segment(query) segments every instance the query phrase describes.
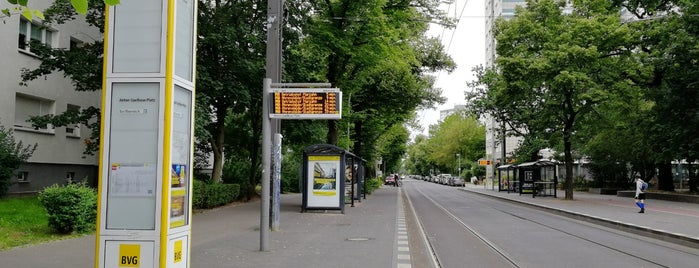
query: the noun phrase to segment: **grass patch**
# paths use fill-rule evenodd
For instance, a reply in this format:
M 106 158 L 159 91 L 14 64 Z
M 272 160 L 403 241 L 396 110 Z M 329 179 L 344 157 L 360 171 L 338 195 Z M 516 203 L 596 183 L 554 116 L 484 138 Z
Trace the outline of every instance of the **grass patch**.
M 48 215 L 35 195 L 30 197 L 4 198 L 0 198 L 0 250 L 5 250 L 15 247 L 34 244 L 67 238 L 80 236 L 80 234 L 62 235 L 56 233 L 48 227 Z

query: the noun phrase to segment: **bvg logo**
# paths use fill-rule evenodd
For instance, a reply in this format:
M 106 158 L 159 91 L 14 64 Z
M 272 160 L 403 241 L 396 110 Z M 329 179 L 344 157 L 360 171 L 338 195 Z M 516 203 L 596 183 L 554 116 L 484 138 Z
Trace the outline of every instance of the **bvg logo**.
M 140 251 L 140 244 L 121 244 L 119 247 L 119 267 L 139 267 Z

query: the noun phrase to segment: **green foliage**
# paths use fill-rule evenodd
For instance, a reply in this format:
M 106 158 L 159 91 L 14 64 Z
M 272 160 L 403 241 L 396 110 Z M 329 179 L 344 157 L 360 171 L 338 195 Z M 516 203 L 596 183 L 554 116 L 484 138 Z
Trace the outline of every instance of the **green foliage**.
M 481 178 L 483 178 L 486 174 L 486 170 L 485 166 L 474 165 L 471 170 L 472 175 L 475 176 L 480 179 Z
M 195 179 L 193 187 L 193 209 L 204 209 L 216 207 L 228 204 L 238 199 L 240 192 L 240 186 L 237 184 L 209 183 L 196 180 Z
M 246 177 L 249 185 L 255 185 L 254 181 L 259 179 L 258 172 L 260 160 L 259 139 L 262 135 L 261 131 L 262 105 L 261 82 L 265 76 L 266 20 L 266 1 L 261 5 L 253 1 L 202 1 L 198 7 L 197 50 L 197 67 L 196 101 L 205 117 L 197 119 L 197 123 L 205 125 L 200 130 L 204 130 L 207 144 L 214 156 L 213 171 L 212 178 L 218 181 L 222 176 L 224 151 L 227 157 L 232 156 L 229 152 L 236 155 L 231 161 L 241 160 L 249 165 Z M 244 195 L 251 193 L 244 190 Z
M 373 177 L 375 178 L 371 178 L 366 181 L 366 186 L 365 190 L 367 194 L 371 194 L 374 191 L 379 188 L 383 185 L 383 178 L 377 177 Z
M 290 192 L 297 193 L 301 192 L 300 186 L 302 163 L 302 152 L 287 151 L 282 160 L 281 183 L 281 191 L 284 193 Z
M 33 20 L 35 17 L 44 21 L 45 17 L 43 12 L 39 10 L 30 8 L 28 4 L 30 2 L 27 0 L 7 0 L 8 3 L 15 5 L 11 8 L 7 8 L 0 10 L 5 16 L 9 17 L 15 12 L 20 14 L 29 20 Z M 88 11 L 88 3 L 91 0 L 70 0 L 70 4 L 76 13 L 85 15 Z M 120 2 L 120 0 L 103 0 L 103 3 L 109 5 L 118 5 Z M 67 2 L 67 0 L 59 0 L 55 2 Z
M 37 147 L 37 144 L 24 146 L 22 141 L 16 142 L 14 139 L 12 131 L 4 128 L 4 126 L 0 125 L 0 197 L 4 196 L 12 183 L 11 179 L 15 177 L 15 170 L 31 156 Z
M 408 4 L 371 0 L 342 0 L 338 1 L 310 1 L 310 15 L 303 26 L 304 40 L 292 48 L 294 59 L 315 64 L 315 69 L 292 64 L 292 70 L 309 70 L 296 77 L 307 79 L 306 77 L 319 78 L 343 90 L 343 118 L 340 122 L 328 121 L 326 144 L 338 144 L 340 133 L 339 126 L 351 126 L 352 152 L 370 162 L 382 156 L 374 152 L 380 148 L 376 143 L 387 130 L 409 120 L 415 110 L 421 107 L 428 107 L 444 102 L 439 89 L 433 88 L 434 80 L 427 72 L 439 70 L 453 71 L 455 65 L 437 39 L 430 39 L 425 35 L 430 20 L 449 24 L 443 11 L 438 10 L 439 0 L 420 1 Z
M 438 173 L 452 173 L 457 174 L 456 170 L 460 161 L 462 170 L 469 169 L 471 163 L 476 161 L 485 155 L 485 128 L 477 119 L 462 112 L 458 112 L 449 116 L 432 128 L 431 128 L 429 137 L 419 136 L 415 138 L 415 143 L 410 146 L 406 163 L 409 173 L 414 174 L 427 175 L 431 172 Z
M 590 181 L 581 176 L 578 176 L 574 178 L 574 189 L 577 191 L 588 191 L 590 187 L 591 188 L 596 186 L 594 181 Z
M 240 196 L 248 199 L 256 194 L 254 188 L 261 176 L 250 177 L 251 168 L 258 168 L 256 167 L 251 167 L 250 161 L 246 159 L 241 159 L 241 153 L 236 154 L 229 154 L 228 160 L 223 169 L 223 173 L 221 178 L 223 183 L 234 184 L 239 185 Z M 253 174 L 260 174 L 256 172 Z
M 48 213 L 49 217 L 48 225 L 52 228 L 61 233 L 68 233 L 75 232 L 80 233 L 94 231 L 95 227 L 97 211 L 97 192 L 85 184 L 71 184 L 64 186 L 54 185 L 46 188 L 39 194 L 39 200 Z
M 397 124 L 384 132 L 384 134 L 380 136 L 378 142 L 376 140 L 377 154 L 381 156 L 387 172 L 394 173 L 399 172 L 400 167 L 403 156 L 407 150 L 406 145 L 409 138 L 409 134 L 406 128 L 402 124 Z

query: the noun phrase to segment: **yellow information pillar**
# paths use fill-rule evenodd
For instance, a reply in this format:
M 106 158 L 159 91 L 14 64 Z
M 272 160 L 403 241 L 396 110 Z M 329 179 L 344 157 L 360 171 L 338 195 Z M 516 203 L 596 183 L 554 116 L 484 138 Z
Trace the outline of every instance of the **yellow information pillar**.
M 191 231 L 193 118 L 195 68 L 196 0 L 122 0 L 121 4 L 108 8 L 105 30 L 104 70 L 102 104 L 98 212 L 95 259 L 95 267 L 189 267 Z

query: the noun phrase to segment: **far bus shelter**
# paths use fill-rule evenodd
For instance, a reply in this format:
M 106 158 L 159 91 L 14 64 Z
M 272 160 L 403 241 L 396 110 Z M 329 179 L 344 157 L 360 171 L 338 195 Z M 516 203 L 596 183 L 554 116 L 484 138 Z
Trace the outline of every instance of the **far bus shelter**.
M 339 147 L 328 144 L 316 144 L 305 148 L 303 157 L 302 196 L 303 194 L 302 212 L 309 210 L 340 210 L 344 213 L 345 204 L 349 204 L 353 207 L 356 201 L 361 202 L 361 198 L 365 188 L 364 167 L 365 160 Z
M 498 190 L 500 191 L 515 192 L 519 192 L 519 183 L 517 179 L 516 165 L 511 165 L 502 165 L 497 167 L 498 171 Z
M 519 173 L 520 183 L 520 194 L 532 194 L 532 197 L 541 196 L 551 196 L 556 197 L 557 195 L 556 189 L 557 181 L 557 177 L 556 168 L 557 162 L 543 159 L 537 161 L 524 163 L 517 165 L 517 172 Z
M 520 194 L 532 194 L 532 197 L 541 196 L 550 196 L 557 197 L 556 187 L 558 182 L 556 168 L 557 162 L 543 159 L 533 162 L 528 162 L 515 165 L 505 165 L 498 167 L 499 173 L 499 184 L 498 191 L 516 192 Z

